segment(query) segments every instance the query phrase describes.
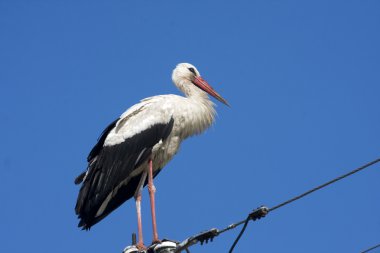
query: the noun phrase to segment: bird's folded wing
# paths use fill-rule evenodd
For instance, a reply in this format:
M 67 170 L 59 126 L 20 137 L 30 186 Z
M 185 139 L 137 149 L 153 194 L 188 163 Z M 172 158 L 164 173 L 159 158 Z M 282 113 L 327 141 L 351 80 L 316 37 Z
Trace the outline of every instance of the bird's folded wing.
M 139 178 L 136 169 L 150 157 L 153 146 L 168 137 L 173 127 L 174 121 L 168 112 L 152 110 L 151 106 L 144 104 L 139 107 L 136 107 L 127 114 L 123 114 L 121 118 L 111 123 L 104 131 L 100 137 L 98 142 L 91 151 L 88 158 L 89 165 L 78 197 L 76 208 L 76 212 L 81 220 L 79 226 L 87 228 L 99 221 L 125 201 L 133 196 L 138 183 L 136 178 Z

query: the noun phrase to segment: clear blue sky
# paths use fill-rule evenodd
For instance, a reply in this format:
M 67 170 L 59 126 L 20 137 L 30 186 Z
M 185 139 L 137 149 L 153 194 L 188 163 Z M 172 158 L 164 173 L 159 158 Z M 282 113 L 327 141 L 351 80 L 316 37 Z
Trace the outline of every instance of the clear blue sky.
M 78 230 L 74 209 L 78 188 L 72 181 L 86 166 L 86 156 L 104 127 L 127 108 L 143 98 L 158 94 L 179 93 L 171 82 L 171 71 L 179 61 L 193 63 L 207 80 L 231 103 L 231 109 L 219 103 L 217 123 L 203 135 L 185 141 L 180 152 L 156 179 L 159 237 L 181 240 L 197 232 L 214 227 L 221 228 L 246 216 L 252 209 L 264 204 L 272 206 L 327 180 L 378 157 L 380 153 L 380 2 L 375 0 L 357 1 L 152 1 L 32 1 L 0 0 L 0 116 L 1 120 L 0 171 L 0 252 L 110 252 L 119 252 L 130 243 L 130 234 L 136 230 L 136 215 L 133 201 L 128 202 L 88 232 Z M 275 212 L 259 222 L 250 225 L 234 252 L 357 252 L 380 242 L 380 164 Z M 219 237 L 210 245 L 192 247 L 191 253 L 226 252 L 237 234 L 237 229 Z M 146 242 L 152 239 L 148 196 L 145 191 L 143 198 L 143 219 Z

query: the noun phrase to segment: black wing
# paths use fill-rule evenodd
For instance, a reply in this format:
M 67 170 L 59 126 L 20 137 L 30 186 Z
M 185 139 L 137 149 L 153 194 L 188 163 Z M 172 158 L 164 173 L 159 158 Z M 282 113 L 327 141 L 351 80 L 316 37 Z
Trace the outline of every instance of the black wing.
M 105 140 L 110 131 L 116 126 L 116 124 L 119 120 L 119 118 L 115 120 L 105 128 L 98 139 L 98 140 L 97 144 L 93 147 L 87 158 L 87 161 L 90 162 L 97 156 L 103 147 Z M 87 172 L 87 170 L 83 172 L 76 178 L 74 182 L 75 184 L 79 184 L 83 182 L 83 178 L 84 179 Z
M 87 229 L 101 220 L 127 200 L 133 196 L 140 180 L 141 175 L 137 175 L 132 178 L 130 174 L 150 157 L 153 146 L 161 140 L 165 140 L 171 132 L 175 120 L 172 117 L 169 122 L 156 124 L 134 136 L 127 139 L 122 143 L 110 146 L 104 146 L 104 142 L 108 133 L 115 127 L 117 121 L 112 123 L 103 133 L 98 142 L 90 153 L 87 176 L 83 176 L 84 180 L 79 193 L 75 210 L 80 220 L 78 226 Z

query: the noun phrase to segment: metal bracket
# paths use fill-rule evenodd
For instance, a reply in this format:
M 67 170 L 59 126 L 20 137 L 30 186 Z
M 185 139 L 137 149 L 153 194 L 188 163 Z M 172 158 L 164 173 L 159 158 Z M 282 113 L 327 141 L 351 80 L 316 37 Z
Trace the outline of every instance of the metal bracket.
M 254 220 L 254 221 L 262 218 L 266 216 L 269 212 L 269 208 L 265 206 L 262 206 L 258 208 L 253 211 L 249 214 L 250 219 Z

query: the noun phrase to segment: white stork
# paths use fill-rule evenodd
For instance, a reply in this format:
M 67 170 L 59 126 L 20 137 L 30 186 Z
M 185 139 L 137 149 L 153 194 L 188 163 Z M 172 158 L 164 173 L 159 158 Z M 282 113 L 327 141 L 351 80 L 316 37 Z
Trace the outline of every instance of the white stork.
M 184 93 L 186 97 L 175 95 L 161 95 L 147 98 L 130 108 L 104 130 L 98 141 L 87 157 L 88 165 L 87 170 L 78 176 L 75 180 L 76 185 L 82 183 L 75 208 L 76 213 L 80 220 L 78 227 L 88 230 L 92 226 L 97 223 L 130 198 L 135 197 L 138 223 L 138 249 L 144 249 L 141 215 L 141 196 L 142 188 L 148 184 L 153 227 L 153 242 L 159 242 L 156 225 L 155 208 L 155 188 L 152 180 L 177 152 L 182 141 L 188 137 L 203 132 L 213 123 L 216 112 L 213 103 L 209 98 L 207 93 L 214 97 L 221 102 L 228 105 L 227 101 L 223 98 L 201 77 L 197 69 L 189 63 L 182 63 L 177 65 L 172 74 L 172 79 L 175 85 Z

